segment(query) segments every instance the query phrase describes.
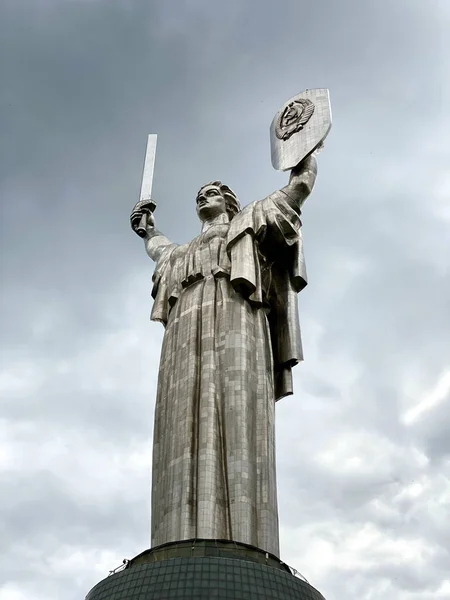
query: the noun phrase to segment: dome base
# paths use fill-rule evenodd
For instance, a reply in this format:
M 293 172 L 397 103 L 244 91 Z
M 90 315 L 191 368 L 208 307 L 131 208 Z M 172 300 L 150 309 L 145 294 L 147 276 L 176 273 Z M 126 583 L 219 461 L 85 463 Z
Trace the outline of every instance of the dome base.
M 86 596 L 86 600 L 189 600 L 193 599 L 198 600 L 325 600 L 321 593 L 304 580 L 294 576 L 288 566 L 274 556 L 248 545 L 225 540 L 185 540 L 180 542 L 165 544 L 145 551 L 128 562 L 122 571 L 114 573 L 96 585 Z

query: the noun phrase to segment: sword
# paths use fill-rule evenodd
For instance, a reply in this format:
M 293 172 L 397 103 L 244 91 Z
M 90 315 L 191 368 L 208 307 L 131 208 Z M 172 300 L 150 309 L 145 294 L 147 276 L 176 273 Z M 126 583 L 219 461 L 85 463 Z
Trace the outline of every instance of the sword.
M 157 138 L 157 134 L 149 134 L 148 137 L 143 172 L 142 182 L 140 196 L 140 200 L 136 208 L 139 209 L 146 209 L 152 212 L 156 209 L 156 203 L 151 198 L 155 158 Z M 148 213 L 145 211 L 141 218 L 139 225 L 136 230 L 136 233 L 142 238 L 146 236 L 147 223 L 148 219 Z

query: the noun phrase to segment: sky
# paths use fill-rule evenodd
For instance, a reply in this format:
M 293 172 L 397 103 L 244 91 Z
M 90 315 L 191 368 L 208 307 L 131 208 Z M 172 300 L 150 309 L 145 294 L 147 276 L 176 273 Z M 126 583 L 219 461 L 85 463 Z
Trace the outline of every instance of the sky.
M 201 184 L 218 178 L 235 190 L 244 206 L 284 186 L 289 175 L 271 168 L 269 125 L 284 101 L 307 88 L 329 87 L 334 123 L 319 159 L 317 184 L 303 211 L 303 230 L 309 285 L 298 297 L 305 359 L 295 370 L 295 394 L 277 403 L 277 459 L 282 559 L 301 573 L 330 600 L 442 600 L 450 598 L 450 165 L 449 0 L 314 0 L 226 0 L 1 0 L 0 5 L 0 196 L 1 200 L 0 379 L 0 600 L 77 600 L 113 569 L 149 546 L 152 423 L 163 327 L 150 321 L 152 264 L 129 224 L 129 213 L 138 199 L 147 133 L 158 133 L 154 188 L 156 226 L 174 241 L 185 243 L 200 232 L 194 198 Z

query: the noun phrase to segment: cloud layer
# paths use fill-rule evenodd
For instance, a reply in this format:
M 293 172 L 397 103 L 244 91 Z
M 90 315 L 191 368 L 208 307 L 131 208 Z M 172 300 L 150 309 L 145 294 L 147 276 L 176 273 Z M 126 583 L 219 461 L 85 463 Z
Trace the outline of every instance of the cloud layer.
M 449 597 L 450 497 L 450 210 L 448 86 L 449 50 L 445 37 L 450 14 L 446 1 L 339 2 L 284 0 L 274 3 L 185 1 L 150 3 L 140 0 L 6 0 L 0 9 L 0 55 L 5 58 L 0 96 L 2 118 L 0 151 L 1 251 L 0 493 L 0 598 L 7 600 L 76 600 L 122 561 L 148 548 L 152 420 L 162 330 L 149 320 L 152 265 L 128 225 L 128 214 L 137 199 L 147 132 L 159 134 L 154 191 L 158 227 L 172 239 L 184 243 L 199 232 L 193 200 L 200 184 L 218 178 L 230 184 L 245 205 L 284 185 L 287 176 L 271 169 L 268 130 L 274 114 L 287 98 L 308 87 L 330 87 L 334 124 L 319 162 L 317 187 L 304 208 L 304 239 L 310 285 L 299 297 L 306 361 L 295 370 L 295 395 L 278 403 L 278 465 L 282 558 L 305 575 L 330 600 L 442 600 Z

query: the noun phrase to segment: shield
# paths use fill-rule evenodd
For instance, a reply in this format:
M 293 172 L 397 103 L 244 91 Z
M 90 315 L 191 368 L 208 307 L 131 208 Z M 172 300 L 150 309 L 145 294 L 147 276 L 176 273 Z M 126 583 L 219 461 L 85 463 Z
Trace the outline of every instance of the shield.
M 311 89 L 298 94 L 286 102 L 273 119 L 270 130 L 272 164 L 275 169 L 285 171 L 293 168 L 323 143 L 331 128 L 331 109 L 328 89 Z

